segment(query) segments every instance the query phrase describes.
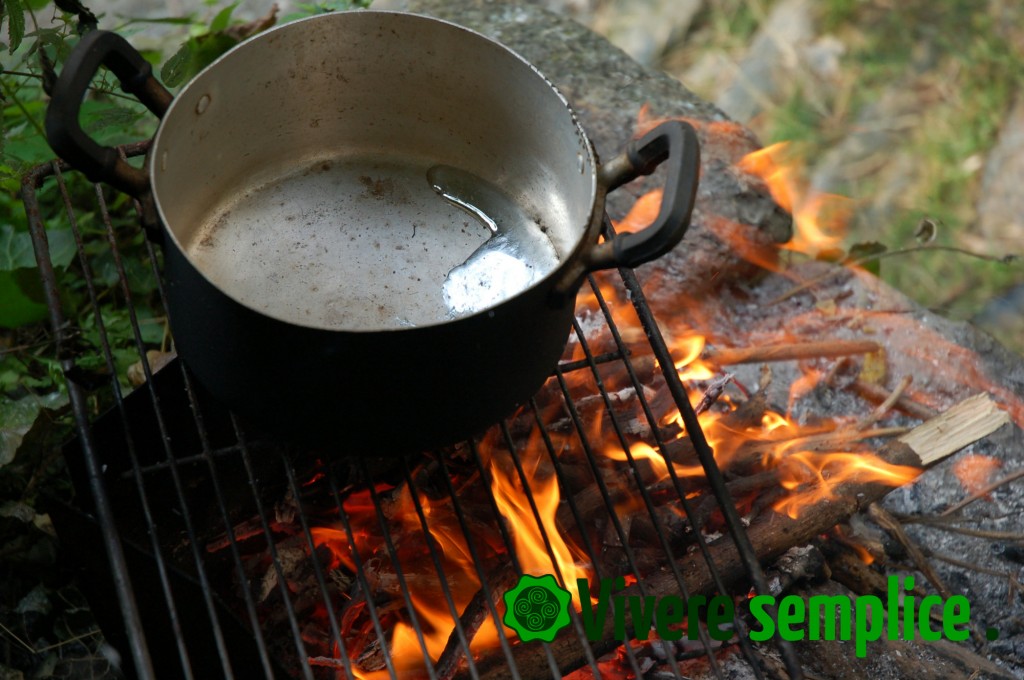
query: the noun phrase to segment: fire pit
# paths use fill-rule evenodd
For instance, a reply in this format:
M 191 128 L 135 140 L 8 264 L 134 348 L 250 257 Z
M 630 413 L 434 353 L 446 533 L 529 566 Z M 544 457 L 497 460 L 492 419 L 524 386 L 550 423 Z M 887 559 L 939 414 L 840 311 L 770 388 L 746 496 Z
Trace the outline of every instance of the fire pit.
M 789 220 L 745 159 L 758 145 L 745 131 L 671 82 L 645 73 L 584 30 L 530 8 L 465 2 L 414 6 L 468 24 L 524 53 L 564 90 L 602 153 L 625 134 L 662 116 L 694 121 L 705 150 L 701 188 L 692 233 L 664 264 L 589 279 L 580 296 L 569 346 L 553 376 L 527 406 L 471 443 L 396 461 L 374 457 L 388 446 L 388 432 L 379 432 L 380 451 L 348 451 L 342 432 L 335 450 L 301 449 L 250 437 L 247 427 L 202 391 L 176 361 L 156 372 L 143 360 L 144 383 L 126 398 L 112 386 L 114 409 L 97 419 L 88 411 L 86 387 L 75 383 L 75 354 L 62 354 L 80 437 L 66 452 L 79 488 L 80 503 L 52 511 L 65 546 L 93 560 L 82 573 L 104 631 L 143 677 L 553 677 L 799 677 L 803 665 L 814 674 L 840 678 L 848 644 L 754 646 L 743 615 L 730 628 L 714 610 L 725 603 L 743 613 L 748 595 L 777 595 L 821 571 L 821 552 L 852 555 L 835 537 L 813 550 L 796 551 L 918 472 L 935 455 L 971 442 L 1007 421 L 1023 422 L 1021 365 L 993 348 L 983 357 L 961 346 L 969 332 L 923 314 L 867 276 L 819 262 L 781 271 L 777 244 L 790 237 Z M 997 665 L 966 650 L 891 641 L 869 663 L 909 675 L 931 662 L 946 677 L 1003 673 Z M 535 584 L 520 577 L 547 575 L 577 603 L 565 615 L 508 628 L 508 606 Z M 883 446 L 881 438 L 981 392 L 1001 402 L 1004 412 L 983 398 L 954 411 L 941 438 L 916 429 Z M 62 182 L 62 165 L 41 169 L 24 185 L 41 270 L 47 274 L 47 249 L 33 195 L 39 182 Z M 577 45 L 599 62 L 586 68 L 561 62 L 549 51 L 554 43 Z M 51 278 L 47 280 L 52 322 L 66 352 L 71 346 Z M 680 597 L 686 611 L 645 617 L 648 598 Z M 999 442 L 974 451 L 991 456 L 1020 441 L 1020 430 L 1004 426 Z M 862 561 L 831 556 L 829 561 L 870 582 Z M 864 355 L 887 366 L 887 377 L 869 380 Z M 795 280 L 816 282 L 815 297 L 793 290 Z M 595 620 L 601 597 L 610 602 L 606 618 Z M 580 578 L 587 580 L 591 606 L 580 595 Z M 879 507 L 872 511 L 880 524 L 891 514 Z M 558 625 L 557 635 L 526 641 Z M 905 414 L 882 422 L 893 405 Z M 975 616 L 982 627 L 1001 622 Z

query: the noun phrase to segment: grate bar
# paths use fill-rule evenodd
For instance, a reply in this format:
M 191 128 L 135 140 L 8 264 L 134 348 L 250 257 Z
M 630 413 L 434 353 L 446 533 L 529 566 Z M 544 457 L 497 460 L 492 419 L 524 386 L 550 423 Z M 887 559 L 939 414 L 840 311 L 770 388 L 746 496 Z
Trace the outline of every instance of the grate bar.
M 641 496 L 664 553 L 684 599 L 689 599 L 689 594 L 683 577 L 673 557 L 673 552 L 664 532 L 663 527 L 648 493 L 638 466 L 629 448 L 627 440 L 619 424 L 610 398 L 596 364 L 592 364 L 591 369 L 617 439 L 622 449 L 632 473 L 635 484 Z M 606 317 L 616 343 L 621 345 L 621 339 L 599 288 L 591 275 L 589 281 L 592 289 Z M 700 639 L 705 648 L 710 666 L 717 677 L 723 677 L 712 650 L 710 640 L 704 627 L 699 627 Z M 574 319 L 573 323 L 581 346 L 586 356 L 591 356 L 589 346 L 578 322 Z M 656 431 L 658 426 L 656 420 L 651 419 L 649 423 L 652 431 Z M 679 677 L 678 664 L 671 664 L 674 674 Z M 638 573 L 638 585 L 643 593 L 642 582 Z M 636 393 L 642 393 L 642 388 L 637 384 Z M 670 462 L 667 467 L 672 468 Z
M 89 422 L 88 409 L 85 398 L 77 384 L 68 380 L 67 388 L 86 467 L 89 486 L 92 493 L 104 546 L 111 568 L 111 574 L 121 616 L 124 620 L 132 658 L 138 675 L 145 680 L 155 679 L 155 675 L 121 541 L 114 519 L 114 511 L 109 498 Z M 51 324 L 55 337 L 62 370 L 67 374 L 74 370 L 74 361 L 66 355 L 66 325 L 44 225 L 36 193 L 43 180 L 53 169 L 48 165 L 42 165 L 26 174 L 22 182 L 21 192 L 37 263 L 41 276 Z M 61 162 L 54 161 L 53 168 L 61 167 Z
M 305 648 L 297 618 L 290 596 L 285 575 L 276 546 L 273 540 L 268 540 L 267 547 L 278 581 L 278 585 L 287 615 L 296 651 L 298 655 L 303 676 L 307 680 L 314 680 L 308 657 L 305 653 Z M 245 437 L 236 419 L 232 416 L 237 438 L 241 447 L 241 455 L 249 482 L 252 489 L 257 512 L 264 535 L 269 539 L 272 535 L 263 502 L 260 500 L 259 481 L 254 472 Z
M 407 459 L 403 458 L 402 465 L 404 479 L 410 491 L 410 495 L 424 536 L 428 551 L 437 574 L 444 598 L 454 623 L 454 629 L 465 655 L 467 666 L 470 676 L 476 680 L 480 677 L 470 648 L 471 646 L 461 619 L 461 613 L 457 610 L 446 575 L 432 537 L 425 514 Z
M 669 350 L 647 303 L 641 285 L 632 270 L 620 268 L 619 273 L 631 295 L 632 302 L 656 357 L 660 364 L 669 390 L 680 412 L 687 432 L 705 472 L 707 481 L 720 505 L 735 546 L 757 594 L 771 595 L 765 575 L 726 486 L 724 478 L 715 461 L 713 452 L 705 437 L 681 380 L 674 367 Z M 791 680 L 801 680 L 804 676 L 800 663 L 790 642 L 776 636 L 775 640 Z M 606 217 L 605 230 L 607 236 L 612 236 L 613 229 Z M 777 619 L 777 612 L 769 610 L 772 617 Z
M 371 622 L 381 644 L 382 658 L 389 673 L 392 678 L 398 678 L 390 651 L 386 643 L 386 638 L 372 594 L 364 570 L 365 563 L 360 554 L 351 525 L 338 489 L 334 474 L 328 474 L 327 478 L 330 486 L 331 494 L 336 504 L 340 520 L 350 546 L 356 573 L 356 577 L 365 599 L 367 610 L 370 616 Z M 372 480 L 366 479 L 366 484 L 372 485 Z
M 649 425 L 657 447 L 666 462 L 666 470 L 671 480 L 678 499 L 694 534 L 698 548 L 701 552 L 718 592 L 727 594 L 728 590 L 716 566 L 696 520 L 696 514 L 669 457 L 664 455 L 666 448 L 661 429 L 643 392 L 641 384 L 633 365 L 628 357 L 624 357 L 623 362 Z M 743 635 L 738 635 L 738 642 L 756 677 L 761 680 L 763 675 L 750 643 Z M 621 345 L 622 340 L 607 303 L 599 289 L 595 288 L 595 294 L 617 344 Z M 682 575 L 675 560 L 670 559 L 669 564 L 685 598 L 689 597 Z M 701 627 L 699 631 L 700 638 L 710 658 L 714 657 L 710 650 L 711 642 L 705 628 Z M 667 359 L 659 358 L 659 364 L 675 365 L 670 355 Z M 712 666 L 720 672 L 715 660 L 711 660 Z
M 383 512 L 378 492 L 373 484 L 368 485 L 377 519 L 381 529 L 387 551 L 393 566 L 413 629 L 416 635 L 424 660 L 428 676 L 433 680 L 437 680 L 436 672 L 424 637 L 423 630 L 419 622 L 408 585 L 404 576 L 391 535 L 386 518 Z M 359 466 L 364 478 L 369 480 L 370 478 L 365 459 L 359 458 Z
M 182 365 L 183 378 L 189 398 L 189 403 L 204 453 L 195 457 L 204 459 L 210 474 L 210 480 L 214 488 L 214 493 L 219 511 L 223 520 L 232 558 L 240 583 L 245 583 L 246 577 L 240 554 L 216 467 L 196 395 L 187 371 Z M 273 680 L 273 670 L 265 639 L 260 627 L 255 605 L 249 588 L 242 588 L 244 604 L 253 632 L 261 664 L 268 680 Z M 162 284 L 160 284 L 161 295 L 163 291 Z M 184 464 L 183 460 L 178 464 Z
M 220 657 L 221 666 L 227 678 L 234 677 L 223 633 L 212 597 L 212 592 L 206 572 L 202 555 L 199 551 L 197 536 L 191 518 L 179 473 L 170 444 L 170 434 L 167 429 L 154 385 L 138 320 L 120 253 L 101 187 L 94 185 L 102 219 L 128 312 L 134 340 L 141 362 L 167 459 L 171 464 L 169 469 L 177 494 L 203 593 L 204 601 L 212 626 L 215 641 Z M 113 366 L 112 352 L 107 335 L 104 330 L 101 315 L 94 299 L 93 303 L 105 353 Z M 112 369 L 112 382 L 124 423 L 127 428 L 127 420 L 116 374 Z M 73 207 L 58 168 L 56 174 L 69 214 L 73 214 Z M 186 677 L 192 677 L 192 671 L 187 658 L 182 659 Z M 139 487 L 141 497 L 146 495 L 140 476 Z M 129 447 L 133 461 L 138 461 L 134 451 Z M 80 237 L 76 229 L 76 239 Z
M 316 546 L 305 513 L 300 511 L 298 514 L 303 532 L 306 539 L 315 576 L 328 617 L 332 637 L 336 646 L 346 675 L 350 676 L 352 672 L 351 664 L 347 653 L 346 646 L 342 638 L 336 613 L 330 599 L 329 591 L 320 561 L 317 555 Z M 292 465 L 286 460 L 284 465 L 290 491 L 298 504 L 300 501 L 300 492 Z M 258 621 L 254 625 L 259 626 Z
M 565 494 L 565 498 L 578 528 L 585 552 L 590 556 L 592 569 L 599 582 L 603 577 L 599 557 L 585 529 L 586 525 L 580 513 L 574 497 L 570 494 Z M 531 399 L 530 406 L 533 412 L 538 430 L 540 432 L 557 477 L 564 488 L 568 488 L 564 481 L 565 477 L 563 467 L 555 450 L 546 426 L 540 416 L 535 399 Z M 613 525 L 616 529 L 620 542 L 625 550 L 632 574 L 639 573 L 633 553 L 613 505 L 605 504 L 610 514 L 615 516 Z M 643 676 L 631 644 L 624 644 L 623 648 L 631 667 L 638 677 Z M 614 618 L 617 605 L 613 598 L 608 606 Z M 582 432 L 577 429 L 577 435 L 582 437 Z M 642 588 L 642 595 L 646 594 Z
M 551 562 L 552 570 L 560 585 L 568 591 L 570 585 L 558 562 L 550 538 L 542 520 L 533 492 L 523 467 L 520 455 L 510 433 L 507 422 L 501 422 L 501 430 L 509 451 L 510 457 L 514 465 L 539 533 L 545 546 L 545 550 Z M 580 617 L 573 607 L 569 607 L 569 614 L 575 631 L 584 651 L 588 663 L 597 677 L 601 676 L 595 657 L 587 639 Z M 631 653 L 630 658 L 634 666 L 634 672 L 640 673 L 640 669 Z M 597 556 L 591 555 L 592 561 Z
M 477 548 L 458 497 L 450 478 L 448 467 L 442 455 L 437 458 L 442 470 L 441 477 L 444 481 L 457 519 L 466 541 L 468 549 L 483 590 L 489 612 L 496 623 L 502 621 L 494 604 L 494 594 L 487 577 Z M 490 504 L 507 549 L 511 565 L 517 576 L 522 574 L 522 570 L 514 551 L 501 515 L 492 496 L 489 495 Z M 514 680 L 521 680 L 509 642 L 502 626 L 497 624 L 499 643 L 509 664 L 510 676 Z M 475 444 L 471 443 L 472 453 L 482 480 L 486 479 Z M 549 665 L 553 670 L 553 677 L 557 677 L 558 670 L 548 646 L 544 643 Z

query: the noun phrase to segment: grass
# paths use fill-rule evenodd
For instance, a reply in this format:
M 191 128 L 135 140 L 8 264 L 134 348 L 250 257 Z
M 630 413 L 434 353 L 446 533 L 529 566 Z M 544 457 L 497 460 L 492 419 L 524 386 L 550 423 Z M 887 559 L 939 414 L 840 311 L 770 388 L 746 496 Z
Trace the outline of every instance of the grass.
M 897 130 L 877 153 L 864 161 L 865 171 L 841 187 L 862 209 L 853 223 L 845 245 L 880 240 L 893 249 L 910 245 L 922 217 L 940 224 L 936 243 L 997 255 L 1007 254 L 984 242 L 976 223 L 984 160 L 997 141 L 1000 127 L 1016 93 L 1024 91 L 1024 9 L 1009 0 L 950 0 L 939 4 L 929 0 L 826 0 L 812 3 L 817 34 L 836 36 L 846 48 L 834 78 L 823 80 L 804 69 L 786 83 L 770 108 L 749 123 L 765 144 L 789 139 L 803 155 L 812 175 L 818 160 L 860 128 L 863 112 L 889 95 L 911 93 L 917 101 L 909 109 L 918 119 L 910 127 L 889 121 Z M 958 318 L 969 318 L 1011 284 L 1024 282 L 1024 264 L 1005 265 L 947 253 L 918 253 L 887 260 L 881 270 L 882 277 L 921 303 Z M 680 76 L 705 53 L 718 50 L 739 63 L 757 27 L 781 0 L 760 0 L 748 2 L 709 3 L 677 53 L 665 61 Z M 879 198 L 897 180 L 906 186 L 887 206 L 879 206 Z M 717 92 L 699 92 L 713 101 Z

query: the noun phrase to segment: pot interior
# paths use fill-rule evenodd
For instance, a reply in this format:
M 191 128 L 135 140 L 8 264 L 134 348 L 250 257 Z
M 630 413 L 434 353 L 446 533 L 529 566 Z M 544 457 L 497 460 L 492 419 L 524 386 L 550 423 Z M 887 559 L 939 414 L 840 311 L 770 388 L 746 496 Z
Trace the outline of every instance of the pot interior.
M 158 132 L 150 158 L 155 199 L 171 238 L 206 278 L 238 302 L 282 321 L 318 328 L 365 331 L 432 325 L 486 310 L 550 277 L 578 247 L 590 222 L 596 191 L 595 162 L 589 143 L 564 100 L 536 70 L 509 50 L 475 33 L 438 20 L 406 14 L 361 11 L 323 15 L 276 28 L 241 45 L 204 71 L 175 99 Z

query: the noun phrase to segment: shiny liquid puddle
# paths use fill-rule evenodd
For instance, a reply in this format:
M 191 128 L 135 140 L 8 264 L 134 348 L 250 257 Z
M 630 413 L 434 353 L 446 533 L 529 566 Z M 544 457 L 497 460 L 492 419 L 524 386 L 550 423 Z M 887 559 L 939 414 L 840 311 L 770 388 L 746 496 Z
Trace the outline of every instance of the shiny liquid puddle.
M 449 272 L 442 286 L 443 300 L 453 318 L 485 309 L 519 293 L 558 267 L 558 256 L 550 240 L 537 223 L 497 187 L 474 175 L 450 166 L 438 165 L 428 169 L 427 178 L 434 190 L 447 201 L 460 207 L 480 221 L 490 231 L 490 237 L 463 262 Z
M 558 256 L 547 234 L 509 196 L 487 181 L 456 168 L 375 157 L 326 160 L 232 196 L 210 213 L 212 217 L 197 228 L 183 244 L 194 264 L 215 285 L 239 302 L 286 322 L 338 330 L 376 330 L 431 325 L 481 311 L 514 296 L 558 267 Z

